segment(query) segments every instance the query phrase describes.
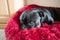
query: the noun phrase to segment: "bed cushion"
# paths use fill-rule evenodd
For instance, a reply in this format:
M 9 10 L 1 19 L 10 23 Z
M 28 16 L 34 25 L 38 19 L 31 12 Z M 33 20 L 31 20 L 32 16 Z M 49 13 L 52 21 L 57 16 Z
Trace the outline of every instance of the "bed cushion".
M 47 8 L 57 9 L 60 10 L 60 8 L 54 7 L 46 7 L 33 4 L 31 5 L 25 6 L 20 9 L 12 16 L 10 18 L 7 23 L 5 28 L 5 32 L 6 40 L 60 40 L 60 22 L 59 21 L 55 21 L 54 24 L 50 25 L 49 25 L 45 23 L 42 24 L 41 28 L 35 28 L 22 30 L 21 31 L 20 26 L 19 17 L 24 10 L 30 10 L 32 8 L 44 8 L 42 7 Z

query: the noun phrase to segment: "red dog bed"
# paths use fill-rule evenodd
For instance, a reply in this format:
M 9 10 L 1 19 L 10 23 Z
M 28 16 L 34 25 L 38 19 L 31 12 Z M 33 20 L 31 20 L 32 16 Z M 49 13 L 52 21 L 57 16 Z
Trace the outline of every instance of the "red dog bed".
M 43 23 L 41 28 L 35 28 L 22 30 L 18 27 L 20 27 L 19 23 L 20 25 L 19 21 L 19 17 L 21 13 L 25 10 L 30 10 L 31 8 L 38 7 L 42 7 L 44 6 L 40 6 L 32 4 L 33 5 L 29 5 L 22 8 L 15 13 L 16 14 L 12 16 L 9 20 L 5 28 L 5 30 L 6 40 L 60 40 L 60 22 L 59 21 L 55 21 L 55 23 L 51 25 L 49 25 L 45 23 Z M 45 7 L 48 8 L 54 8 L 52 7 Z M 60 8 L 55 8 L 58 9 Z

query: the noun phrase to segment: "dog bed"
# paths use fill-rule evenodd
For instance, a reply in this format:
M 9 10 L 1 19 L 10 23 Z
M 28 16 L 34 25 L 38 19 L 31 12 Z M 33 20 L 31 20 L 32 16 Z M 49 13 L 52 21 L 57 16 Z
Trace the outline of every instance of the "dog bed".
M 19 17 L 24 10 L 30 10 L 32 8 L 41 8 L 44 6 L 40 6 L 33 4 L 31 5 L 25 6 L 17 11 L 9 20 L 6 25 L 5 30 L 5 32 L 6 40 L 60 40 L 60 22 L 59 21 L 55 21 L 54 24 L 50 25 L 49 25 L 45 23 L 42 24 L 41 28 L 35 28 L 22 30 L 20 28 Z M 60 9 L 60 8 L 53 7 L 43 7 L 45 8 L 51 8 L 56 9 Z

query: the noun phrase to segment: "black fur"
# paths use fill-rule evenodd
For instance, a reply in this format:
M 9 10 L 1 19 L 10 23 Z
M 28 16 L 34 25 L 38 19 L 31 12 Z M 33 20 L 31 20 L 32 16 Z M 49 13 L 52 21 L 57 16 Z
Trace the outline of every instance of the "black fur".
M 22 19 L 20 15 L 20 25 L 22 26 L 20 27 L 21 29 L 25 29 L 25 28 L 32 28 L 32 25 L 28 25 L 29 22 L 31 22 L 33 20 L 33 21 L 37 21 L 35 19 L 37 15 L 36 14 L 34 11 L 33 14 L 31 15 L 31 12 L 32 10 L 36 10 L 37 9 L 37 10 L 41 10 L 37 12 L 39 15 L 41 19 L 40 19 L 40 23 L 42 23 L 42 20 L 45 20 L 43 22 L 46 22 L 47 24 L 53 24 L 54 22 L 53 21 L 57 20 L 57 21 L 60 21 L 60 10 L 59 9 L 55 9 L 55 8 L 33 8 L 29 11 L 26 10 L 21 13 L 25 13 L 22 15 Z M 45 11 L 47 13 L 45 19 L 42 18 L 45 16 L 44 14 Z M 34 24 L 33 25 L 36 27 L 38 25 L 38 23 L 37 24 L 34 22 Z M 48 14 L 49 12 L 51 15 Z M 52 17 L 53 21 L 51 20 Z M 32 19 L 29 19 L 29 18 L 32 18 Z M 46 10 L 48 10 L 47 12 Z M 30 16 L 30 17 L 27 17 Z M 51 17 L 48 17 L 51 16 Z M 47 14 L 48 14 L 48 15 Z M 49 15 L 49 16 L 48 16 Z M 50 18 L 50 19 L 49 18 Z

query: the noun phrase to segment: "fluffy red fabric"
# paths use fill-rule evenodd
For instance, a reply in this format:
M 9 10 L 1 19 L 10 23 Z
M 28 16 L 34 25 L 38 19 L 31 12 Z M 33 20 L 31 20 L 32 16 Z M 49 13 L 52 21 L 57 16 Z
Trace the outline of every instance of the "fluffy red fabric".
M 5 30 L 6 40 L 60 40 L 60 22 L 56 21 L 55 22 L 54 24 L 50 25 L 49 25 L 45 23 L 42 24 L 41 28 L 35 28 L 22 30 L 19 29 L 20 25 L 19 24 L 19 17 L 21 13 L 25 10 L 30 10 L 31 8 L 38 7 L 43 7 L 41 6 L 36 5 L 32 4 L 34 5 L 29 5 L 22 8 L 18 10 L 15 14 L 15 15 L 12 16 L 9 20 L 5 28 Z

